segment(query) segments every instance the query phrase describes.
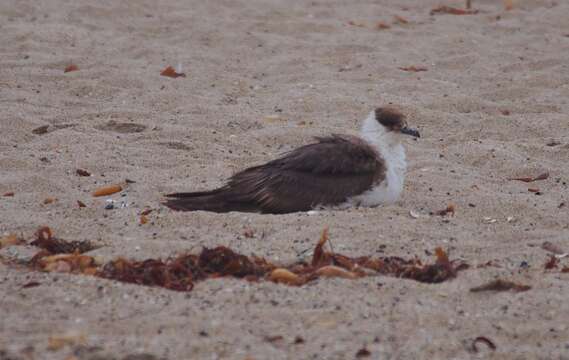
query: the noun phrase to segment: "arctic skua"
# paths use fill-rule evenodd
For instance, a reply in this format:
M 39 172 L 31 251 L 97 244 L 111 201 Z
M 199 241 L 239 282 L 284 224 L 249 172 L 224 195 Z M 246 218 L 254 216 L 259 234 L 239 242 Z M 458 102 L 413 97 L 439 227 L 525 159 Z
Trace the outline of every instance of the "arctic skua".
M 326 208 L 342 209 L 359 206 L 372 207 L 397 201 L 402 191 L 406 168 L 405 150 L 402 144 L 402 135 L 420 136 L 418 131 L 408 127 L 404 115 L 390 107 L 374 109 L 363 122 L 359 136 L 334 134 L 330 136 L 316 137 L 314 143 L 302 146 L 285 154 L 281 157 L 259 166 L 250 167 L 230 177 L 224 186 L 210 191 L 171 193 L 165 196 L 170 198 L 163 203 L 171 209 L 183 211 L 194 211 L 201 210 L 221 213 L 234 211 L 279 214 Z

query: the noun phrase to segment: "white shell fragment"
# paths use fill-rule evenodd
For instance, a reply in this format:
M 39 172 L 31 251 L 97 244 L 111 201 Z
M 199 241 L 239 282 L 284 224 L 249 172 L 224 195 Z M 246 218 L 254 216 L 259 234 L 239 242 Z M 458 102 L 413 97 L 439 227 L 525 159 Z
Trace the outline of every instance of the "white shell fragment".
M 417 212 L 413 210 L 411 210 L 410 209 L 409 214 L 412 218 L 417 219 L 421 217 L 421 215 Z

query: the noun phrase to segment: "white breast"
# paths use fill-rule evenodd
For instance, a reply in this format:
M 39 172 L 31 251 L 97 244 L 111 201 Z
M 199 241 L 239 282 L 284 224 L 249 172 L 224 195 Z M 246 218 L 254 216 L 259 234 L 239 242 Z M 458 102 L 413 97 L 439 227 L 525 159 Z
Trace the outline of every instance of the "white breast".
M 374 111 L 373 110 L 363 122 L 360 136 L 370 144 L 381 156 L 385 162 L 386 169 L 385 179 L 369 190 L 365 192 L 350 198 L 345 202 L 333 208 L 343 209 L 355 206 L 373 207 L 383 204 L 390 204 L 396 202 L 399 198 L 403 189 L 405 174 L 407 165 L 406 161 L 405 150 L 397 134 L 393 134 L 386 131 L 376 120 Z
M 391 204 L 398 200 L 403 189 L 406 167 L 405 148 L 400 144 L 386 149 L 381 149 L 380 153 L 384 158 L 387 169 L 385 179 L 373 188 L 359 195 L 353 197 L 348 200 L 349 205 L 354 206 L 374 207 L 383 204 Z

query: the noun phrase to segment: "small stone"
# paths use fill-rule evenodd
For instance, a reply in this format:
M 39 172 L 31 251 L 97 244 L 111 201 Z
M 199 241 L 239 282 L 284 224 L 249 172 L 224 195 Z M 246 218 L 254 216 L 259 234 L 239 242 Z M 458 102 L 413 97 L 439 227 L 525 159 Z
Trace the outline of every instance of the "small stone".
M 37 135 L 42 135 L 47 133 L 49 128 L 49 125 L 45 125 L 38 127 L 32 130 L 32 134 L 33 133 Z
M 547 146 L 552 147 L 556 146 L 561 145 L 561 142 L 557 140 L 553 139 L 549 141 L 546 144 Z

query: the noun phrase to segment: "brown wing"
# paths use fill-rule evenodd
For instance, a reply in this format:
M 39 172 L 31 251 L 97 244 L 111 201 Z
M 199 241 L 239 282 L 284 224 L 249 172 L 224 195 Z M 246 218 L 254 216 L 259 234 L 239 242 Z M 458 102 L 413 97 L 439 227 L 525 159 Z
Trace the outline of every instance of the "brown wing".
M 318 205 L 333 205 L 342 203 L 350 197 L 361 193 L 369 189 L 385 175 L 385 165 L 378 153 L 364 141 L 356 137 L 341 135 L 317 138 L 317 142 L 299 148 L 280 158 L 263 165 L 247 169 L 233 176 L 224 188 L 225 199 L 231 202 L 246 204 L 255 204 L 259 211 L 266 213 L 284 213 L 309 210 Z

